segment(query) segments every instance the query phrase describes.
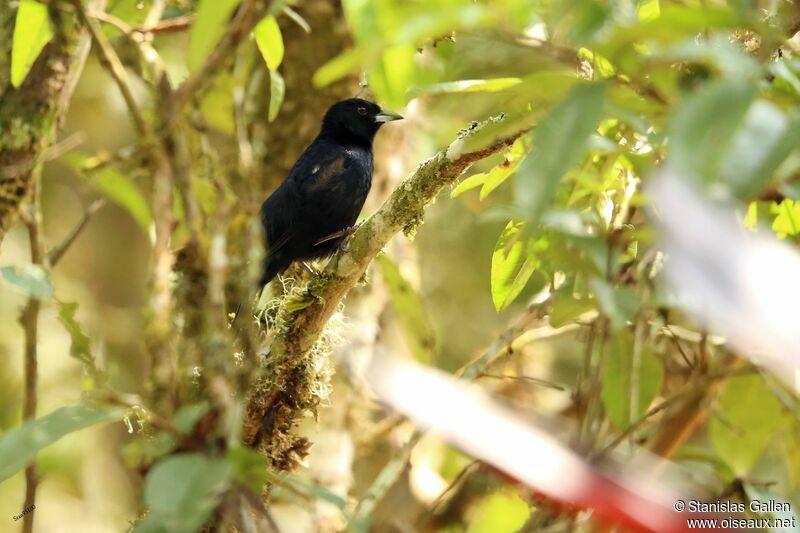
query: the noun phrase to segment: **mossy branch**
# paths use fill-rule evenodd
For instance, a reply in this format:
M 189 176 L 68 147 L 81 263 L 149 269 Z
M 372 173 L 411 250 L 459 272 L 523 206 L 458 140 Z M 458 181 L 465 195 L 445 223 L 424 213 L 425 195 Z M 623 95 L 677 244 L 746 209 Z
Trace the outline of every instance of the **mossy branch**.
M 318 400 L 313 393 L 317 388 L 318 365 L 308 361 L 308 355 L 322 334 L 326 324 L 336 311 L 347 292 L 359 282 L 372 260 L 397 233 L 408 230 L 420 222 L 425 208 L 446 187 L 455 183 L 469 166 L 510 146 L 527 128 L 509 132 L 507 126 L 498 128 L 503 122 L 502 117 L 475 124 L 461 132 L 455 142 L 418 166 L 412 174 L 404 180 L 383 205 L 357 229 L 350 240 L 346 251 L 339 251 L 332 259 L 323 273 L 311 281 L 301 294 L 288 297 L 278 312 L 278 327 L 271 345 L 263 380 L 255 386 L 250 398 L 245 419 L 243 437 L 248 444 L 258 446 L 267 456 L 275 469 L 291 468 L 304 454 L 308 442 L 291 434 L 293 428 L 307 410 L 313 411 Z

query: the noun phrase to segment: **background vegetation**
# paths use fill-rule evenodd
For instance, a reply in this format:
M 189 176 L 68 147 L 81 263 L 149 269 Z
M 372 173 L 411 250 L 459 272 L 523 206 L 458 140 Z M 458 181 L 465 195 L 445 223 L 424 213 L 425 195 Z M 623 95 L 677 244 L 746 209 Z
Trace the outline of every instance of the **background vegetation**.
M 800 231 L 800 118 L 799 7 L 790 1 L 550 0 L 305 1 L 217 0 L 6 0 L 0 10 L 0 381 L 0 528 L 52 531 L 197 531 L 204 527 L 250 531 L 541 531 L 600 527 L 596 515 L 553 504 L 546 488 L 517 483 L 493 469 L 485 457 L 472 457 L 375 400 L 360 371 L 375 354 L 391 353 L 469 380 L 591 462 L 614 474 L 647 451 L 681 471 L 685 489 L 699 499 L 796 501 L 800 474 L 800 408 L 790 378 L 756 367 L 750 354 L 689 313 L 662 273 L 668 262 L 655 222 L 684 218 L 684 212 L 653 211 L 646 188 L 658 169 L 667 168 L 708 198 L 731 205 L 750 232 L 797 248 Z M 375 181 L 363 217 L 376 213 L 316 279 L 298 268 L 287 273 L 275 299 L 254 303 L 262 241 L 255 212 L 316 133 L 323 112 L 332 102 L 358 93 L 406 116 L 377 135 Z M 472 412 L 451 413 L 468 425 Z M 14 519 L 35 502 L 35 511 Z

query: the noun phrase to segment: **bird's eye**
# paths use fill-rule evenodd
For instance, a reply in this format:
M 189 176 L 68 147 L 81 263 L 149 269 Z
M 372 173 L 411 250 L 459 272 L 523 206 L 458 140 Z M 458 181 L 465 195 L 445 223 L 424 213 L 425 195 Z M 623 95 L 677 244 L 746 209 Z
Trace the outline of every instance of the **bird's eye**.
M 366 107 L 362 106 L 360 107 L 358 107 L 357 110 L 360 115 L 365 115 L 367 114 L 367 110 Z

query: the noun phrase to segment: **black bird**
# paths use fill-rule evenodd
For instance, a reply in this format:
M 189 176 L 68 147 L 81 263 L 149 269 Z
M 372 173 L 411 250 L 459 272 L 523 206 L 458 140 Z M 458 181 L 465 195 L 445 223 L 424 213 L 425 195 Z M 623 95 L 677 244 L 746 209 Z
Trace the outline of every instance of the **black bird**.
M 326 257 L 335 252 L 351 227 L 355 224 L 371 186 L 373 170 L 372 140 L 383 123 L 404 118 L 397 114 L 384 111 L 376 104 L 362 99 L 354 98 L 337 102 L 325 114 L 319 134 L 302 154 L 279 187 L 266 199 L 261 208 L 261 217 L 265 232 L 267 251 L 260 286 L 264 286 L 294 262 Z

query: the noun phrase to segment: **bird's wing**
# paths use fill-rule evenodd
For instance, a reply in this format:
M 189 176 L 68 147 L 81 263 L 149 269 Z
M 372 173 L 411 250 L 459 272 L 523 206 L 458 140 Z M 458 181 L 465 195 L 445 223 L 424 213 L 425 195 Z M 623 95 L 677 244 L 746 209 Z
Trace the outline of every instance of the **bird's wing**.
M 347 170 L 350 157 L 348 151 L 343 147 L 326 143 L 315 144 L 310 146 L 298 161 L 287 178 L 299 185 L 298 191 L 306 198 L 325 191 L 341 177 Z

